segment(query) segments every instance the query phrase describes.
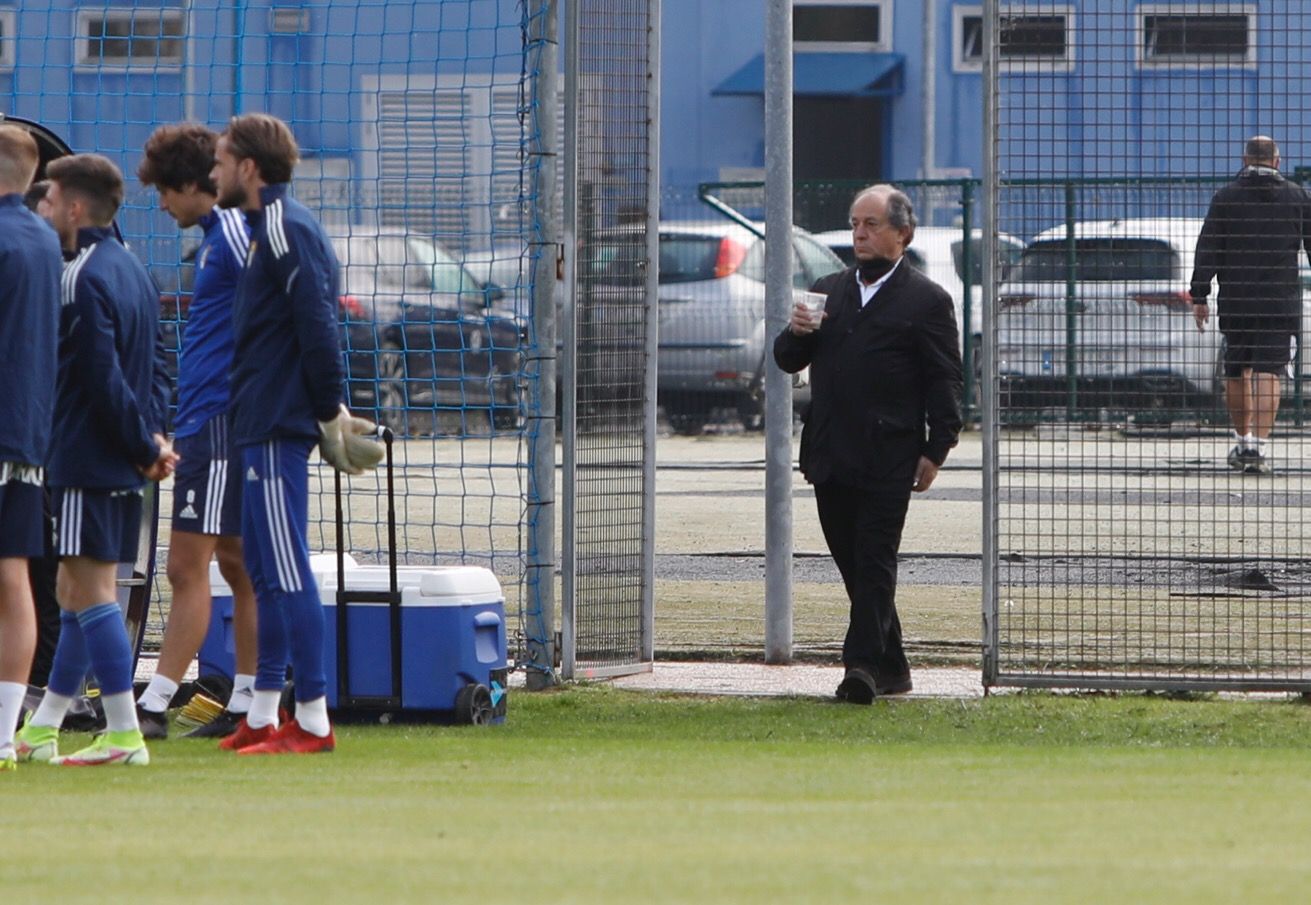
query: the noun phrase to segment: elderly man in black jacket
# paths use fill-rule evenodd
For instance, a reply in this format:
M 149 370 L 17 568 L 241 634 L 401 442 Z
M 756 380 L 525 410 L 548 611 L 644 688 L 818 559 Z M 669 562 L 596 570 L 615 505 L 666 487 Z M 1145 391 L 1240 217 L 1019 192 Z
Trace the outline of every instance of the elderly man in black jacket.
M 1306 192 L 1279 175 L 1280 152 L 1273 138 L 1257 135 L 1246 141 L 1242 169 L 1235 180 L 1215 193 L 1198 240 L 1191 286 L 1194 316 L 1199 330 L 1203 330 L 1210 314 L 1208 299 L 1213 278 L 1219 281 L 1219 328 L 1226 339 L 1222 363 L 1227 407 L 1234 430 L 1234 445 L 1228 456 L 1229 466 L 1249 474 L 1269 474 L 1272 469 L 1269 441 L 1280 401 L 1280 374 L 1291 362 L 1300 323 L 1302 294 L 1299 276 L 1299 256 L 1303 249 L 1311 256 L 1311 206 Z
M 960 405 L 962 366 L 953 303 L 946 291 L 909 265 L 902 255 L 913 238 L 916 220 L 908 197 L 890 185 L 875 185 L 858 193 L 850 211 L 856 266 L 821 279 L 813 289 L 827 296 L 822 317 L 817 323 L 803 304 L 795 306 L 788 327 L 774 340 L 774 360 L 787 373 L 809 366 L 813 398 L 804 419 L 800 456 L 801 470 L 814 487 L 822 530 L 850 597 L 850 619 L 842 653 L 846 672 L 836 691 L 839 700 L 868 704 L 877 696 L 909 692 L 912 685 L 895 604 L 896 558 L 911 493 L 928 491 L 962 427 Z

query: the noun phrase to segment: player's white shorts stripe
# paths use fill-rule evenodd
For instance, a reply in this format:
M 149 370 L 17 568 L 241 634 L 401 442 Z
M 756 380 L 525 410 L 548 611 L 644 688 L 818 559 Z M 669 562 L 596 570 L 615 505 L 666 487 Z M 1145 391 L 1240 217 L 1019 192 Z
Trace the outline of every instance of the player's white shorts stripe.
M 80 556 L 80 542 L 82 522 L 82 491 L 78 489 L 66 489 L 61 509 L 59 554 L 66 556 Z
M 281 198 L 270 205 L 266 213 L 266 230 L 269 240 L 271 250 L 275 258 L 279 258 L 285 255 L 289 249 L 283 225 L 283 203 Z
M 229 246 L 239 266 L 244 266 L 245 258 L 249 245 L 249 239 L 244 219 L 236 209 L 220 209 L 219 220 L 223 235 Z

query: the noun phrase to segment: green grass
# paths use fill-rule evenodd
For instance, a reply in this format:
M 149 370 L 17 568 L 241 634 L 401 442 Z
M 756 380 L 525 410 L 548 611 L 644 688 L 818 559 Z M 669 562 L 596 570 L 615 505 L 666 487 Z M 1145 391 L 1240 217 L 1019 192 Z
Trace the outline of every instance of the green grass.
M 812 701 L 662 697 L 584 686 L 552 694 L 514 696 L 508 725 L 489 729 L 416 726 L 339 726 L 339 751 L 326 757 L 241 759 L 195 741 L 153 744 L 154 763 L 147 769 L 76 770 L 27 765 L 0 778 L 5 838 L 0 879 L 4 901 L 370 902 L 739 902 L 1171 903 L 1302 902 L 1311 878 L 1311 708 L 1287 702 L 1020 694 L 975 701 L 898 701 L 861 709 Z

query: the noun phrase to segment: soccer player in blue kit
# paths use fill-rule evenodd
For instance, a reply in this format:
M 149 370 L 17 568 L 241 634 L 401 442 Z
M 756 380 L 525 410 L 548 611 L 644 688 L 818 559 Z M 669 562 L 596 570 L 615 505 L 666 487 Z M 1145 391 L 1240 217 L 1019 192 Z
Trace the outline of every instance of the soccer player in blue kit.
M 23 195 L 38 168 L 38 145 L 26 130 L 14 125 L 0 125 L 0 282 L 6 289 L 0 296 L 0 421 L 6 428 L 0 435 L 0 773 L 16 768 L 14 737 L 26 692 L 28 675 L 36 643 L 36 613 L 28 571 L 29 558 L 42 556 L 44 547 L 43 478 L 50 437 L 56 384 L 59 313 L 59 278 L 63 262 L 58 239 L 48 225 L 24 206 Z
M 288 125 L 266 114 L 235 116 L 217 142 L 213 177 L 220 205 L 244 210 L 251 228 L 250 250 L 234 304 L 235 347 L 231 388 L 234 436 L 242 454 L 242 533 L 247 570 L 255 586 L 258 614 L 258 664 L 253 705 L 235 732 L 219 745 L 242 754 L 316 753 L 333 751 L 335 742 L 326 707 L 322 603 L 308 559 L 308 458 L 317 442 L 323 459 L 342 471 L 356 475 L 379 460 L 369 443 L 364 457 L 350 455 L 372 424 L 351 416 L 343 403 L 344 377 L 338 336 L 339 266 L 327 235 L 307 209 L 289 196 L 288 186 L 300 152 Z M 294 720 L 278 726 L 278 707 L 289 657 L 293 668 L 296 705 Z
M 180 457 L 173 486 L 173 521 L 167 567 L 173 597 L 156 672 L 138 700 L 138 717 L 145 739 L 168 737 L 167 709 L 209 628 L 211 608 L 209 565 L 212 557 L 217 556 L 220 572 L 234 594 L 233 619 L 236 665 L 232 694 L 223 712 L 213 721 L 190 732 L 188 736 L 221 738 L 232 733 L 252 701 L 257 652 L 255 595 L 242 561 L 240 454 L 229 440 L 229 376 L 233 352 L 232 305 L 249 246 L 249 231 L 241 210 L 216 207 L 217 191 L 211 179 L 217 135 L 203 125 L 186 123 L 160 127 L 148 138 L 137 174 L 143 185 L 157 188 L 160 207 L 184 229 L 199 225 L 204 235 L 195 255 L 195 280 L 179 358 L 178 405 L 174 428 L 175 448 Z
M 100 155 L 84 154 L 54 159 L 48 166 L 50 221 L 65 250 L 76 253 L 61 274 L 57 391 L 47 477 L 57 518 L 57 549 L 60 559 L 57 588 L 62 624 L 47 689 L 35 713 L 15 738 L 18 760 L 44 760 L 70 766 L 148 765 L 149 754 L 139 728 L 133 696 L 132 650 L 117 597 L 116 563 L 134 561 L 137 552 L 144 480 L 161 480 L 173 472 L 178 457 L 164 438 L 168 387 L 158 329 L 159 294 L 141 262 L 116 239 L 112 222 L 125 194 L 122 175 L 113 163 Z M 65 757 L 58 756 L 58 731 L 90 667 L 98 680 L 108 728 L 88 747 Z

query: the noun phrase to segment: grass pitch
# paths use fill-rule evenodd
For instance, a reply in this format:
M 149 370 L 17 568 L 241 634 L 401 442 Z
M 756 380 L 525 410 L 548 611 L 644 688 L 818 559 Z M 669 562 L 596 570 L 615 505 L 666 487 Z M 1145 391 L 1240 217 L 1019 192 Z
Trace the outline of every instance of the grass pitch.
M 336 754 L 301 758 L 237 758 L 198 741 L 173 740 L 152 745 L 153 765 L 144 769 L 75 770 L 28 765 L 0 777 L 5 829 L 0 884 L 4 901 L 77 902 L 694 902 L 894 901 L 904 903 L 1282 902 L 1303 901 L 1311 878 L 1311 708 L 1287 702 L 1016 694 L 975 701 L 898 701 L 861 709 L 807 700 L 699 699 L 577 687 L 554 693 L 513 697 L 508 725 L 488 729 L 399 725 L 340 727 Z

